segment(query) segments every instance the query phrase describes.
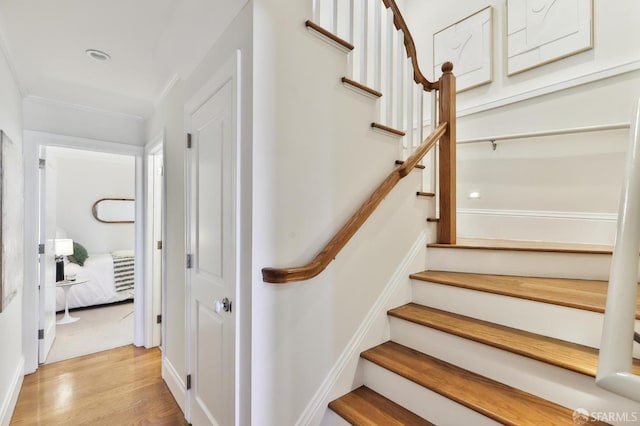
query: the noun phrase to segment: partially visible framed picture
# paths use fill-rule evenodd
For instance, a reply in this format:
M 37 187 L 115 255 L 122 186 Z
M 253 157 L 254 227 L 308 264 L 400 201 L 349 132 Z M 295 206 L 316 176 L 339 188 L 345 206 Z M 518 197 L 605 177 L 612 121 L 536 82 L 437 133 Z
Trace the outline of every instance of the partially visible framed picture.
M 493 45 L 492 14 L 492 7 L 489 6 L 435 33 L 433 37 L 434 73 L 435 78 L 441 74 L 441 65 L 446 62 L 452 62 L 454 66 L 453 71 L 456 77 L 457 87 L 458 92 L 470 89 L 488 83 L 492 81 Z
M 567 57 L 593 48 L 593 0 L 507 0 L 507 45 L 507 73 L 511 75 Z
M 0 303 L 0 312 L 4 311 L 18 293 L 23 277 L 22 268 L 23 260 L 22 256 L 23 204 L 23 193 L 22 160 L 21 150 L 7 136 L 4 132 L 0 130 Z

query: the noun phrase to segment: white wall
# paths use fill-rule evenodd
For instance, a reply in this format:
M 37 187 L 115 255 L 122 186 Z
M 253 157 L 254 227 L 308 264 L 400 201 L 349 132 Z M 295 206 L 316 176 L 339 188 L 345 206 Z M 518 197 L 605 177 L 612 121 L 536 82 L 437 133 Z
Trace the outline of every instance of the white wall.
M 628 131 L 615 131 L 499 142 L 495 152 L 489 142 L 458 146 L 458 232 L 460 236 L 543 240 L 609 244 L 613 242 Z M 636 99 L 640 96 L 640 87 L 637 83 L 640 73 L 640 28 L 627 19 L 628 13 L 640 13 L 640 3 L 630 0 L 612 3 L 594 2 L 594 49 L 510 77 L 506 75 L 506 1 L 489 1 L 493 9 L 493 82 L 458 94 L 458 139 L 462 139 L 621 123 L 629 123 Z M 433 33 L 487 6 L 470 0 L 461 0 L 452 4 L 433 1 L 403 0 L 401 7 L 416 42 L 421 67 L 426 75 L 432 76 Z M 469 199 L 468 194 L 474 191 L 480 192 L 480 199 Z
M 111 142 L 142 146 L 145 142 L 145 120 L 141 117 L 120 113 L 100 110 L 92 108 L 29 95 L 24 100 L 24 126 L 26 130 L 30 130 Z
M 23 284 L 22 259 L 24 251 L 22 229 L 10 229 L 6 232 L 21 234 L 16 236 L 19 242 L 17 255 L 20 260 L 15 266 L 19 269 L 10 271 L 9 280 L 18 280 L 20 284 L 20 291 L 4 312 L 0 313 L 0 361 L 0 415 L 0 425 L 8 425 L 22 381 L 23 366 L 22 329 L 22 317 L 23 307 L 22 288 Z M 22 129 L 22 96 L 5 57 L 1 50 L 0 51 L 0 106 L 0 129 L 4 130 L 21 151 L 23 138 Z M 8 208 L 18 210 L 18 214 L 22 217 L 23 205 L 19 202 L 14 203 L 8 203 Z M 22 186 L 22 179 L 14 184 Z
M 81 244 L 91 253 L 108 253 L 114 250 L 128 249 L 133 251 L 135 233 L 134 224 L 107 224 L 97 221 L 92 214 L 92 206 L 100 198 L 135 198 L 135 157 L 129 156 L 63 148 L 49 147 L 47 151 L 47 158 L 54 157 L 57 171 L 56 193 L 57 225 L 67 231 L 68 237 Z
M 340 375 L 339 361 L 367 314 L 389 282 L 393 274 L 426 224 L 427 208 L 414 196 L 419 187 L 419 175 L 410 177 L 399 185 L 323 273 L 308 281 L 281 285 L 267 284 L 262 281 L 261 268 L 298 266 L 311 260 L 322 247 L 391 171 L 400 151 L 398 139 L 374 132 L 369 125 L 377 116 L 377 102 L 344 88 L 339 79 L 348 73 L 348 56 L 315 37 L 305 29 L 304 22 L 312 17 L 311 1 L 255 0 L 254 142 L 253 235 L 254 279 L 253 342 L 253 417 L 263 425 L 317 424 L 327 409 L 324 397 L 346 392 L 357 383 L 355 372 L 348 368 Z M 388 337 L 383 327 L 375 329 L 378 343 Z M 357 350 L 348 361 L 357 364 Z M 333 379 L 343 385 L 330 386 Z
M 163 243 L 166 254 L 165 332 L 163 368 L 172 372 L 174 381 L 166 380 L 178 402 L 184 410 L 185 394 L 184 386 L 187 369 L 186 347 L 185 296 L 185 151 L 184 105 L 239 48 L 241 55 L 241 104 L 240 118 L 241 126 L 240 178 L 239 221 L 242 228 L 240 246 L 245 252 L 239 263 L 240 273 L 238 290 L 243 301 L 239 308 L 239 321 L 250 322 L 251 312 L 251 258 L 250 254 L 251 234 L 251 215 L 252 119 L 252 100 L 253 46 L 252 42 L 253 4 L 250 0 L 237 17 L 214 45 L 194 72 L 185 80 L 180 80 L 159 104 L 155 113 L 148 121 L 147 134 L 150 139 L 165 130 L 166 222 L 167 231 Z M 249 392 L 251 376 L 249 359 L 251 355 L 250 340 L 238 341 L 240 357 L 246 365 L 238 381 L 243 390 Z M 250 398 L 247 393 L 241 402 L 239 424 L 250 424 Z

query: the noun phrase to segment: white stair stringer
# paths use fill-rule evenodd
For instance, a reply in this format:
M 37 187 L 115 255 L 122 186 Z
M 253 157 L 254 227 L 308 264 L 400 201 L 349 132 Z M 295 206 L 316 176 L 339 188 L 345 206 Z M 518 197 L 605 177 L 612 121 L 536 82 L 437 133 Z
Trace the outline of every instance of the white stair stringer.
M 603 320 L 603 314 L 594 312 L 485 292 L 417 280 L 412 281 L 413 302 L 422 305 L 538 334 L 599 349 Z M 634 345 L 634 357 L 640 358 L 640 345 Z M 636 320 L 636 329 L 640 329 L 640 321 Z
M 427 251 L 428 269 L 441 271 L 540 277 L 567 278 L 597 280 L 608 280 L 611 260 L 611 254 L 571 253 L 498 250 L 486 249 L 448 248 L 428 247 Z
M 362 359 L 365 384 L 369 388 L 429 421 L 440 426 L 448 426 L 467 425 L 482 426 L 497 425 L 500 424 L 487 417 L 458 403 L 388 370 L 372 362 Z
M 640 417 L 640 407 L 636 402 L 612 393 L 596 386 L 594 377 L 575 372 L 468 339 L 390 316 L 391 340 L 395 342 L 494 380 L 522 390 L 573 410 L 580 408 L 593 412 L 635 413 Z

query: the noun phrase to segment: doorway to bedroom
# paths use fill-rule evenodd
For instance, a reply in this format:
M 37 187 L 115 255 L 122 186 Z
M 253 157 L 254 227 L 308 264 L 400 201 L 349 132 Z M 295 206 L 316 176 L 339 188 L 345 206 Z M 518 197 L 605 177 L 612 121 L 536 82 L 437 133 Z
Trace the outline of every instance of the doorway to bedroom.
M 53 249 L 56 261 L 56 278 L 51 278 L 54 273 L 43 271 L 55 283 L 55 338 L 48 353 L 44 347 L 39 363 L 50 363 L 134 343 L 134 284 L 135 246 L 134 201 L 136 189 L 136 156 L 58 147 L 43 147 L 46 172 L 44 207 L 41 212 L 46 217 L 39 222 L 55 225 L 55 229 L 46 229 L 48 241 L 53 239 Z

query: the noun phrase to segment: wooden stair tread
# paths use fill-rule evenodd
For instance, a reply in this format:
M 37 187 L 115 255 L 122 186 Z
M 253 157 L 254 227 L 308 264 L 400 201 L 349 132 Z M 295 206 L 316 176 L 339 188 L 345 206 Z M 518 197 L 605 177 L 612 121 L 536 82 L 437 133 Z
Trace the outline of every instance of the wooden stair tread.
M 337 44 L 347 51 L 351 51 L 354 49 L 354 45 L 345 40 L 337 36 L 328 30 L 324 28 L 310 20 L 305 21 L 305 25 L 307 28 L 316 32 L 327 38 L 333 42 Z
M 534 241 L 506 240 L 487 239 L 458 238 L 456 244 L 440 244 L 438 243 L 428 244 L 428 247 L 443 248 L 472 249 L 499 250 L 525 251 L 544 252 L 573 253 L 598 254 L 612 254 L 612 246 L 602 245 L 583 244 L 561 243 Z
M 379 123 L 373 122 L 372 121 L 371 126 L 372 128 L 380 130 L 391 134 L 395 136 L 405 136 L 406 134 L 404 131 L 387 126 Z
M 439 394 L 506 425 L 575 425 L 572 415 L 574 411 L 538 397 L 463 369 L 393 342 L 387 342 L 361 353 L 362 357 Z M 605 424 L 598 422 L 591 422 L 588 424 Z
M 389 315 L 424 326 L 436 329 L 451 334 L 531 358 L 540 361 L 593 377 L 597 375 L 598 350 L 593 348 L 520 330 L 412 303 L 409 304 L 390 310 Z M 633 374 L 640 374 L 640 360 L 634 359 L 632 369 Z
M 606 302 L 607 282 L 603 281 L 551 278 L 526 277 L 438 271 L 425 271 L 410 275 L 412 279 L 430 282 L 524 299 L 595 312 L 604 313 Z M 636 319 L 640 319 L 640 297 L 637 302 Z
M 386 425 L 429 426 L 433 424 L 425 420 L 399 405 L 366 387 L 361 385 L 361 387 L 331 402 L 328 407 L 350 423 L 356 425 L 369 426 Z
M 343 84 L 350 86 L 375 98 L 379 98 L 383 96 L 382 93 L 374 89 L 346 77 L 342 77 L 341 80 Z

